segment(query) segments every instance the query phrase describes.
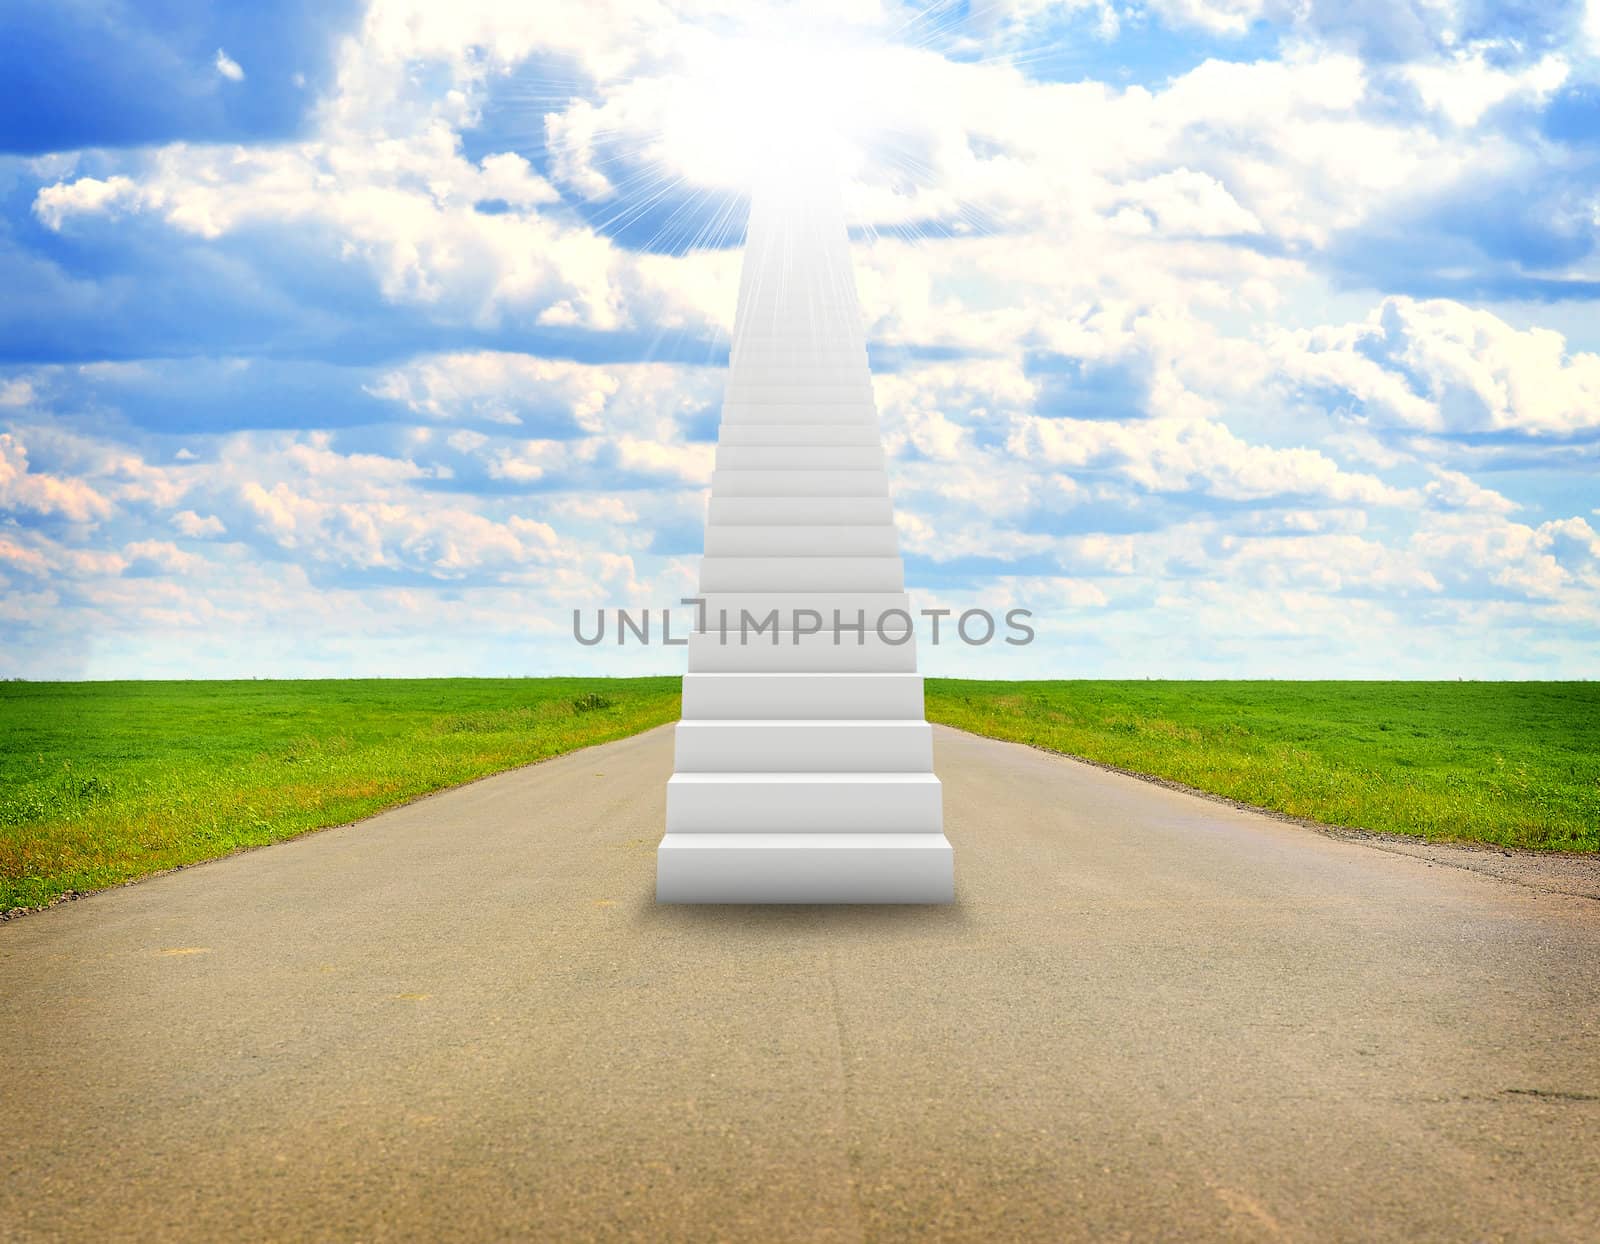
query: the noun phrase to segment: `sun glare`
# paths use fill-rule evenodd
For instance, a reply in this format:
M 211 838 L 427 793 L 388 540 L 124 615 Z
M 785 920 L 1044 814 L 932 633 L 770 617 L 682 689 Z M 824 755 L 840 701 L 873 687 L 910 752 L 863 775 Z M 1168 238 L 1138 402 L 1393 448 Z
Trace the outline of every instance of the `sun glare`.
M 848 34 L 828 35 L 806 30 L 770 28 L 704 38 L 687 50 L 685 82 L 664 120 L 662 137 L 668 158 L 689 181 L 708 187 L 742 190 L 764 183 L 791 183 L 827 170 L 842 174 L 853 159 L 857 144 L 873 122 L 860 74 L 862 49 Z

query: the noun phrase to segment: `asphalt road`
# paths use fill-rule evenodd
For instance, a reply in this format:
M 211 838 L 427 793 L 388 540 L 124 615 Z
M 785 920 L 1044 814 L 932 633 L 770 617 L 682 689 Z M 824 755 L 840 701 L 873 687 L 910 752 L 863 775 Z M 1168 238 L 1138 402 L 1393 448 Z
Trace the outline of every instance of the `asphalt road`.
M 666 729 L 471 785 L 367 821 L 116 890 L 0 925 L 0 1239 L 326 1239 L 1600 1240 L 1600 900 L 1335 838 L 1036 752 L 939 730 L 937 751 L 960 900 L 948 908 L 656 908 L 651 892 L 672 738 Z

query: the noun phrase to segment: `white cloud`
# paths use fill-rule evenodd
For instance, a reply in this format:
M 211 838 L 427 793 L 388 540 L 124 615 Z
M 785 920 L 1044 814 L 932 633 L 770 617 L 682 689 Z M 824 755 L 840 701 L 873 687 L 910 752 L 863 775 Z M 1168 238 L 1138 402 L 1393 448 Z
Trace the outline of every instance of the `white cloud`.
M 599 430 L 600 415 L 621 384 L 616 374 L 607 369 L 570 362 L 516 354 L 487 351 L 430 356 L 389 372 L 371 389 L 375 396 L 404 403 L 413 411 L 443 420 L 469 419 L 514 426 L 552 415 L 568 417 L 576 426 L 590 432 Z
M 502 523 L 460 505 L 427 504 L 418 498 L 353 501 L 326 500 L 303 493 L 280 481 L 268 489 L 252 481 L 244 484 L 238 496 L 268 534 L 283 548 L 300 552 L 307 560 L 366 570 L 378 569 L 409 570 L 439 579 L 453 579 L 473 571 L 516 566 L 545 559 L 555 541 L 549 526 L 514 515 Z
M 1447 509 L 1487 511 L 1491 513 L 1508 514 L 1522 507 L 1496 491 L 1484 487 L 1463 473 L 1435 466 L 1428 468 L 1434 479 L 1424 487 L 1424 494 L 1432 504 Z
M 26 446 L 12 433 L 0 433 L 0 510 L 23 510 L 47 516 L 56 515 L 75 522 L 93 522 L 110 517 L 112 504 L 84 480 L 30 471 Z
M 1409 546 L 1429 564 L 1441 580 L 1460 589 L 1489 588 L 1501 594 L 1554 601 L 1569 597 L 1576 580 L 1553 553 L 1559 531 L 1553 523 L 1535 528 L 1508 520 L 1498 515 L 1469 512 L 1439 515 L 1424 524 L 1413 537 Z
M 1128 183 L 1121 188 L 1126 203 L 1113 209 L 1112 226 L 1137 232 L 1161 232 L 1170 236 L 1217 236 L 1259 234 L 1264 230 L 1256 216 L 1242 207 L 1216 178 L 1184 167 L 1141 181 Z
M 560 499 L 552 504 L 551 510 L 555 513 L 581 520 L 620 524 L 635 524 L 639 518 L 638 511 L 618 498 L 602 496 L 574 496 Z
M 1309 448 L 1277 448 L 1247 443 L 1221 424 L 1205 420 L 1165 419 L 1125 423 L 1086 420 L 1028 418 L 1019 420 L 1008 447 L 1019 460 L 1040 460 L 1068 468 L 1108 471 L 1150 492 L 1202 492 L 1226 500 L 1244 501 L 1283 497 L 1317 497 L 1340 503 L 1409 507 L 1419 500 L 1414 492 L 1389 485 L 1372 475 L 1346 471 L 1320 451 Z
M 1561 436 L 1600 428 L 1600 354 L 1568 352 L 1565 336 L 1548 328 L 1516 329 L 1491 312 L 1444 299 L 1424 300 L 1396 297 L 1385 299 L 1363 322 L 1277 336 L 1273 351 L 1288 376 L 1302 383 L 1337 387 L 1362 404 L 1370 420 L 1432 432 L 1512 431 L 1531 436 Z
M 45 225 L 54 230 L 60 230 L 69 216 L 101 214 L 114 216 L 126 208 L 142 206 L 148 199 L 145 191 L 128 176 L 118 175 L 103 180 L 92 177 L 85 177 L 44 187 L 39 190 L 34 201 L 34 212 Z
M 1251 540 L 1225 536 L 1219 547 L 1229 561 L 1229 580 L 1242 580 L 1253 587 L 1309 591 L 1331 594 L 1434 594 L 1443 590 L 1440 581 L 1411 550 L 1389 548 L 1383 542 L 1350 534 L 1333 533 Z
M 242 82 L 246 76 L 242 67 L 221 48 L 217 48 L 214 62 L 214 66 L 219 75 L 232 82 Z
M 1551 54 L 1531 65 L 1514 70 L 1498 68 L 1488 62 L 1483 49 L 1475 48 L 1458 54 L 1449 61 L 1413 64 L 1406 67 L 1405 72 L 1427 106 L 1449 118 L 1455 125 L 1468 126 L 1476 124 L 1489 109 L 1515 96 L 1523 96 L 1540 103 L 1565 82 L 1569 73 L 1569 66 L 1563 56 Z
M 564 462 L 566 456 L 562 446 L 554 441 L 526 442 L 515 448 L 499 448 L 494 451 L 486 469 L 490 478 L 518 483 L 531 483 L 543 479 L 552 468 Z
M 1150 7 L 1175 24 L 1194 26 L 1215 34 L 1236 35 L 1246 32 L 1253 21 L 1262 16 L 1269 6 L 1264 0 L 1152 0 Z
M 446 443 L 452 448 L 460 452 L 470 454 L 488 442 L 489 438 L 482 434 L 468 430 L 462 430 L 453 433 L 446 438 Z
M 198 539 L 219 536 L 225 533 L 226 529 L 222 521 L 214 515 L 202 516 L 192 510 L 185 510 L 172 515 L 172 524 L 184 536 Z
M 527 208 L 559 201 L 559 195 L 551 185 L 533 172 L 531 164 L 522 156 L 511 151 L 484 157 L 481 163 L 482 175 L 478 186 L 485 198 L 499 201 L 519 207 Z
M 123 547 L 122 552 L 130 565 L 146 564 L 168 574 L 192 574 L 205 564 L 201 557 L 180 549 L 170 541 L 144 540 L 129 543 Z
M 714 448 L 706 444 L 672 445 L 626 437 L 616 443 L 618 463 L 625 470 L 665 480 L 697 486 L 709 486 L 712 472 Z
M 136 212 L 158 215 L 176 230 L 213 241 L 242 228 L 293 229 L 300 241 L 320 239 L 328 258 L 365 266 L 388 301 L 431 307 L 443 319 L 486 325 L 560 304 L 573 325 L 595 329 L 623 328 L 627 291 L 636 291 L 647 305 L 670 300 L 670 294 L 643 280 L 608 242 L 587 230 L 533 211 L 485 215 L 474 206 L 482 200 L 507 199 L 524 208 L 551 201 L 555 193 L 514 156 L 491 157 L 478 166 L 462 158 L 456 133 L 435 121 L 418 133 L 375 141 L 365 135 L 331 135 L 320 141 L 285 146 L 229 149 L 178 145 L 160 150 L 142 177 L 81 178 L 44 187 L 35 196 L 34 211 L 43 224 L 59 231 L 69 220 Z
M 0 382 L 0 407 L 22 407 L 31 403 L 36 397 L 34 386 L 31 380 L 25 377 L 13 377 Z

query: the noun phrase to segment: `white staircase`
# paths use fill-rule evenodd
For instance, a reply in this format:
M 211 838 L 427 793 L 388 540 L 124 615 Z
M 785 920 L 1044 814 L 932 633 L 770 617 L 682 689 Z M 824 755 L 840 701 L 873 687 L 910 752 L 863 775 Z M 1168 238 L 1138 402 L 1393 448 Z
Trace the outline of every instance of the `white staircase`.
M 953 898 L 953 853 L 943 833 L 941 786 L 932 769 L 931 731 L 924 718 L 922 690 L 846 234 L 837 200 L 786 187 L 758 194 L 752 209 L 701 571 L 704 627 L 691 636 L 673 778 L 668 785 L 666 833 L 658 849 L 657 898 L 666 902 L 947 902 Z M 765 627 L 741 634 L 742 611 Z

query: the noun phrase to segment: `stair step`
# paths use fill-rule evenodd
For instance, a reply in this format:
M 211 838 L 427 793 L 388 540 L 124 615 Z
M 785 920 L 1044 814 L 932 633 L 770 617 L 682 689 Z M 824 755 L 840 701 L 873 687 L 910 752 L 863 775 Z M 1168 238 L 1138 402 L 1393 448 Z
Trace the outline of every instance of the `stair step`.
M 798 399 L 780 401 L 760 401 L 727 400 L 722 404 L 723 423 L 794 423 L 855 425 L 868 424 L 877 427 L 876 406 L 872 400 L 864 399 L 854 402 L 823 405 Z
M 719 446 L 816 446 L 823 447 L 868 446 L 881 449 L 881 433 L 875 425 L 864 422 L 857 424 L 827 424 L 731 423 L 724 419 L 719 431 Z
M 843 446 L 760 446 L 719 444 L 714 462 L 718 469 L 735 470 L 739 469 L 782 470 L 824 468 L 882 470 L 886 463 L 881 445 Z
M 735 525 L 712 523 L 706 527 L 705 554 L 711 556 L 781 557 L 786 556 L 897 556 L 899 552 L 897 532 L 890 524 L 822 525 L 816 524 L 786 525 Z
M 730 383 L 725 391 L 724 404 L 786 404 L 805 403 L 817 406 L 829 406 L 872 402 L 874 397 L 871 387 L 865 383 L 836 385 L 790 384 L 758 384 Z
M 859 318 L 855 316 L 851 321 L 800 324 L 797 328 L 772 322 L 763 323 L 747 320 L 740 324 L 734 338 L 732 353 L 747 351 L 796 352 L 831 354 L 858 353 L 865 358 L 867 352 Z M 822 333 L 816 330 L 824 327 L 828 330 Z
M 686 720 L 758 720 L 899 719 L 920 720 L 924 718 L 923 679 L 915 673 L 690 673 L 683 676 L 681 717 Z
M 847 361 L 751 359 L 740 358 L 730 365 L 728 386 L 749 385 L 768 386 L 789 385 L 858 387 L 870 384 L 870 374 L 864 357 Z
M 886 497 L 889 493 L 885 470 L 880 469 L 714 470 L 712 477 L 712 494 L 717 497 L 852 496 Z
M 869 630 L 860 643 L 853 630 L 842 630 L 836 643 L 828 617 L 821 632 L 814 634 L 773 629 L 758 636 L 751 627 L 742 634 L 736 625 L 730 627 L 726 641 L 718 630 L 688 635 L 688 668 L 690 672 L 910 673 L 916 671 L 916 646 L 914 633 L 901 632 L 889 636 L 891 643 Z M 853 614 L 843 618 L 853 626 Z
M 917 617 L 905 592 L 731 592 L 704 593 L 700 598 L 705 601 L 706 631 L 719 630 L 719 613 L 726 610 L 729 630 L 738 628 L 741 610 L 748 610 L 756 620 L 764 620 L 770 612 L 777 610 L 779 630 L 794 630 L 796 610 L 811 610 L 829 624 L 836 609 L 842 618 L 853 623 L 859 614 L 869 628 L 875 628 L 884 614 L 893 610 L 903 611 L 915 621 Z M 894 633 L 907 628 L 904 620 L 896 616 L 886 619 L 885 632 Z M 697 621 L 693 606 L 674 606 L 674 617 L 680 607 L 692 621 Z M 811 618 L 802 618 L 802 627 L 810 627 Z M 688 629 L 674 622 L 680 633 Z
M 807 362 L 842 363 L 867 363 L 869 357 L 865 347 L 798 340 L 750 339 L 739 340 L 730 348 L 730 366 L 739 361 L 802 363 Z
M 667 833 L 657 852 L 657 901 L 691 903 L 948 903 L 954 898 L 953 853 L 943 833 Z
M 875 497 L 816 496 L 812 497 L 729 497 L 712 495 L 708 509 L 708 523 L 716 525 L 860 525 L 893 523 L 891 504 L 887 495 Z
M 818 773 L 748 772 L 675 773 L 667 783 L 666 832 L 714 833 L 759 831 L 770 833 L 942 833 L 941 784 L 931 773 L 836 772 Z
M 701 562 L 699 585 L 701 593 L 718 592 L 808 591 L 831 592 L 898 592 L 904 589 L 903 563 L 898 556 L 753 557 L 733 556 L 705 556 Z
M 675 772 L 930 772 L 932 768 L 931 727 L 922 720 L 682 720 L 675 727 Z

